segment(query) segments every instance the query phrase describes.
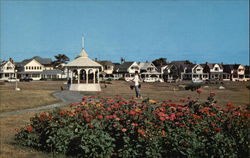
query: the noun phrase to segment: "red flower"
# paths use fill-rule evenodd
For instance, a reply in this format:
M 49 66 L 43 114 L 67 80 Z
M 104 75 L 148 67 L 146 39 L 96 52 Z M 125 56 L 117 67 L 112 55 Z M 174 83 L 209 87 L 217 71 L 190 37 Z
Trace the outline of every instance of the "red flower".
M 19 128 L 15 128 L 15 130 L 18 134 L 20 131 L 20 129 Z
M 98 117 L 97 115 L 98 119 L 103 119 L 103 115 L 98 115 Z
M 28 132 L 32 132 L 33 128 L 31 125 L 30 125 L 26 127 L 26 129 Z
M 210 92 L 210 97 L 214 97 L 216 94 L 215 92 Z
M 175 113 L 171 113 L 170 116 L 170 120 L 174 120 L 175 118 Z
M 200 88 L 195 91 L 199 94 L 203 92 L 203 89 Z
M 160 120 L 164 121 L 165 119 L 165 117 L 160 117 Z
M 177 118 L 179 116 L 183 116 L 184 115 L 183 112 L 177 112 L 176 114 Z
M 91 124 L 88 124 L 89 129 L 90 128 L 94 128 L 95 127 Z
M 166 136 L 166 134 L 165 130 L 162 130 L 161 132 L 163 136 Z
M 137 123 L 132 123 L 131 125 L 135 127 L 139 126 L 138 125 Z
M 189 100 L 190 99 L 183 98 L 179 100 L 181 101 L 179 102 L 188 102 Z
M 126 128 L 122 128 L 122 132 L 126 132 L 128 130 Z
M 214 131 L 219 132 L 221 131 L 221 128 L 214 128 Z
M 134 111 L 129 111 L 130 116 L 131 115 L 135 115 L 137 113 Z
M 217 115 L 216 114 L 211 112 L 210 115 L 211 116 L 213 117 Z
M 137 132 L 144 136 L 145 136 L 145 132 L 141 129 L 138 129 Z
M 61 116 L 67 113 L 67 111 L 65 110 L 60 111 L 59 113 Z

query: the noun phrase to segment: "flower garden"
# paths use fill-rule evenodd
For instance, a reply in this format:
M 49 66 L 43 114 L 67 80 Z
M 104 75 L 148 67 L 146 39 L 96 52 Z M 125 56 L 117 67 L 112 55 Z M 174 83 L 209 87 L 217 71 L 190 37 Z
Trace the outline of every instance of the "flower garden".
M 71 104 L 68 110 L 57 109 L 52 112 L 43 112 L 31 118 L 30 124 L 18 130 L 15 138 L 18 144 L 30 147 L 47 152 L 60 153 L 64 155 L 76 157 L 152 157 L 243 157 L 247 157 L 250 148 L 249 141 L 249 127 L 248 123 L 250 116 L 249 109 L 229 103 L 225 106 L 217 105 L 214 98 L 215 93 L 211 92 L 206 102 L 199 102 L 199 99 L 183 98 L 177 101 L 167 100 L 159 102 L 147 99 L 145 100 L 125 99 L 119 96 L 112 97 L 90 96 L 83 97 L 82 102 Z M 199 88 L 196 93 L 200 94 L 202 92 Z

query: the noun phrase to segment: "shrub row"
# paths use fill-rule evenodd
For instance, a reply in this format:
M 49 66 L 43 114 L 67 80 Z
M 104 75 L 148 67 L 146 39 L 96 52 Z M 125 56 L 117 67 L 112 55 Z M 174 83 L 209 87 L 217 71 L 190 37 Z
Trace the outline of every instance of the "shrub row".
M 139 102 L 133 99 L 127 100 L 117 96 L 113 98 L 109 97 L 99 97 L 95 96 L 89 97 L 84 97 L 82 102 L 78 103 L 74 103 L 70 105 L 70 110 L 64 110 L 58 109 L 52 112 L 43 112 L 33 117 L 29 125 L 20 129 L 16 135 L 16 141 L 22 145 L 49 152 L 61 153 L 69 156 L 78 157 L 121 157 L 125 158 L 134 157 L 231 157 L 247 157 L 249 149 L 248 131 L 248 127 L 249 112 L 241 107 L 229 103 L 223 107 L 216 105 L 214 98 L 215 93 L 211 93 L 206 102 L 201 103 L 190 98 L 183 98 L 178 101 L 180 103 L 174 103 L 170 100 L 159 102 L 152 100 L 146 100 Z

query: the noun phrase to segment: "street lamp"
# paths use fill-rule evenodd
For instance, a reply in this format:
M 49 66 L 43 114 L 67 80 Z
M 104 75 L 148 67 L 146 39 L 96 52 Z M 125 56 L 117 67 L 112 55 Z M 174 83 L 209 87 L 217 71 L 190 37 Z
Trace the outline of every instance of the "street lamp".
M 15 73 L 16 77 L 15 75 L 16 79 L 16 84 L 15 89 L 16 91 L 20 91 L 20 88 L 17 87 L 17 70 L 15 70 L 16 75 Z

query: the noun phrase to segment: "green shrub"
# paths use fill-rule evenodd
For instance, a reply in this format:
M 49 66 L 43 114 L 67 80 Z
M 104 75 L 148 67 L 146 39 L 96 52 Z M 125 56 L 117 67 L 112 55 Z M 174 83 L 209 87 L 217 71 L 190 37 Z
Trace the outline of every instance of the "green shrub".
M 215 93 L 211 93 L 206 102 L 198 102 L 197 100 L 185 99 L 180 99 L 183 104 L 167 101 L 159 102 L 147 99 L 141 102 L 132 99 L 127 100 L 118 96 L 113 98 L 109 97 L 98 97 L 94 96 L 84 97 L 82 103 L 74 103 L 70 105 L 71 110 L 64 110 L 58 109 L 52 112 L 38 114 L 32 118 L 30 124 L 19 131 L 16 135 L 16 140 L 19 144 L 50 152 L 59 153 L 70 156 L 77 157 L 121 157 L 125 158 L 130 157 L 170 157 L 247 157 L 249 149 L 248 121 L 250 116 L 249 112 L 243 108 L 229 103 L 224 106 L 216 105 L 214 98 Z
M 201 84 L 189 84 L 185 86 L 185 90 L 189 90 L 194 91 L 200 88 L 201 88 Z

